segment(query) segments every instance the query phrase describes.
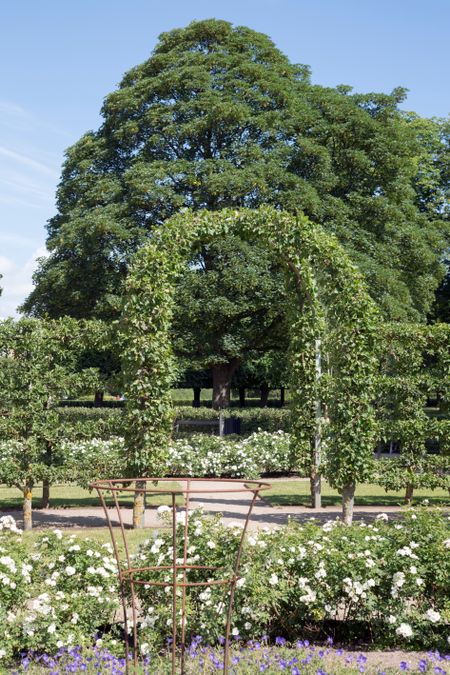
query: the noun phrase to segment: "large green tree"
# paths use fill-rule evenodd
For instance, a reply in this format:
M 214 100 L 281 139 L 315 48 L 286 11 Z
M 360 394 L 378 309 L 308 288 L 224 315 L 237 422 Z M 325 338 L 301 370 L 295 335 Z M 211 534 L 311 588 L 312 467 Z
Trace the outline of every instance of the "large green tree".
M 418 206 L 417 189 L 418 156 L 425 151 L 415 130 L 398 108 L 405 93 L 355 95 L 347 88 L 328 89 L 310 84 L 308 68 L 291 64 L 266 36 L 244 27 L 234 27 L 225 21 L 206 20 L 163 34 L 149 60 L 126 73 L 118 89 L 106 98 L 102 111 L 104 122 L 98 131 L 88 133 L 68 150 L 58 194 L 58 214 L 48 222 L 48 246 L 52 254 L 42 263 L 35 277 L 36 287 L 23 306 L 30 315 L 115 317 L 130 257 L 163 221 L 184 207 L 213 210 L 270 203 L 291 212 L 302 211 L 337 235 L 368 279 L 371 293 L 391 320 L 422 320 L 428 311 L 442 274 L 440 258 L 446 243 L 439 214 L 424 213 Z M 232 298 L 243 291 L 241 279 L 236 278 Z
M 175 298 L 173 332 L 174 348 L 179 356 L 189 367 L 197 369 L 212 368 L 213 406 L 217 408 L 229 406 L 230 388 L 234 373 L 244 361 L 270 349 L 287 350 L 287 334 L 284 318 L 284 307 L 286 300 L 284 288 L 284 277 L 269 251 L 256 243 L 250 243 L 229 235 L 202 248 L 185 274 Z

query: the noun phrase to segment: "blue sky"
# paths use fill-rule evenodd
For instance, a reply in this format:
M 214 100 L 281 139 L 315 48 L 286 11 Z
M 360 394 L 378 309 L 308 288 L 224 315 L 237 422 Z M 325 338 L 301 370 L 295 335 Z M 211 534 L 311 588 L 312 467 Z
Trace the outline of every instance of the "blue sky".
M 267 33 L 292 61 L 311 65 L 313 82 L 332 86 L 342 83 L 351 85 L 358 91 L 389 91 L 399 84 L 411 90 L 404 107 L 425 116 L 447 116 L 450 112 L 448 29 L 450 22 L 450 1 L 444 0 L 165 0 L 3 0 L 0 23 L 0 271 L 5 276 L 0 283 L 4 290 L 0 302 L 0 317 L 11 315 L 29 291 L 36 257 L 45 254 L 45 222 L 55 211 L 54 197 L 65 149 L 89 129 L 96 129 L 100 122 L 99 112 L 104 96 L 115 88 L 125 70 L 147 59 L 161 32 L 185 25 L 194 19 L 221 18 Z

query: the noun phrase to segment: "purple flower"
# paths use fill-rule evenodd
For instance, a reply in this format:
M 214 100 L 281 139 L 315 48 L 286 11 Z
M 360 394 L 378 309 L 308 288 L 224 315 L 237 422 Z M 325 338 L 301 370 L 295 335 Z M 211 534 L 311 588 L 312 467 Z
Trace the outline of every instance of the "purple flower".
M 275 640 L 275 645 L 280 646 L 284 646 L 286 643 L 286 639 L 282 637 L 276 637 Z
M 403 661 L 401 661 L 400 664 L 400 670 L 405 671 L 409 670 L 409 666 L 407 662 Z
M 426 659 L 421 659 L 419 663 L 419 669 L 420 673 L 425 673 L 427 669 L 427 665 L 428 663 Z

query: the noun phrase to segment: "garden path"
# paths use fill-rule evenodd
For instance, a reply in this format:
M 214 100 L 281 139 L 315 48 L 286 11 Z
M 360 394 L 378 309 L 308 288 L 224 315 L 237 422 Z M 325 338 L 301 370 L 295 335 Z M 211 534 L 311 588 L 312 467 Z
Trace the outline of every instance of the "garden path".
M 196 486 L 200 493 L 192 496 L 190 507 L 203 506 L 205 512 L 222 514 L 224 522 L 244 523 L 251 500 L 251 494 L 243 488 L 242 492 L 224 493 L 219 492 L 221 485 L 220 481 L 197 481 Z M 313 518 L 321 522 L 335 519 L 342 512 L 338 506 L 328 506 L 318 509 L 302 506 L 286 506 L 274 507 L 264 502 L 263 498 L 257 498 L 249 525 L 251 529 L 279 526 L 286 524 L 290 518 L 303 523 Z M 33 514 L 34 528 L 60 528 L 73 527 L 77 528 L 104 527 L 107 523 L 101 506 L 95 507 L 34 509 Z M 354 520 L 373 521 L 379 513 L 385 513 L 395 517 L 401 513 L 401 509 L 394 507 L 365 506 L 354 508 Z M 159 527 L 161 523 L 157 516 L 155 508 L 147 508 L 145 518 L 145 527 Z M 122 508 L 121 512 L 123 521 L 127 527 L 132 524 L 132 513 L 130 508 Z M 22 523 L 22 512 L 18 510 L 6 512 L 14 517 L 20 527 Z M 110 516 L 114 525 L 118 525 L 116 510 L 110 509 Z M 214 492 L 201 492 L 205 490 Z

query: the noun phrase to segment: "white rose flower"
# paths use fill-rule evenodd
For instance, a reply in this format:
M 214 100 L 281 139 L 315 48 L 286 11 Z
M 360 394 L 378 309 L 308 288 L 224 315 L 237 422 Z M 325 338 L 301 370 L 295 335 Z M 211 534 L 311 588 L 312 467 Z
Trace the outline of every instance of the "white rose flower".
M 56 625 L 53 623 L 48 626 L 47 631 L 48 633 L 53 634 L 56 632 Z
M 269 579 L 269 584 L 273 586 L 274 586 L 278 583 L 279 579 L 277 575 L 274 573 L 273 572 L 271 576 Z
M 375 519 L 377 520 L 386 521 L 384 522 L 388 521 L 388 515 L 385 513 L 381 513 L 377 515 Z
M 401 623 L 399 627 L 396 630 L 396 634 L 400 635 L 402 637 L 407 638 L 412 637 L 413 633 L 412 629 L 410 625 L 405 623 Z
M 425 618 L 427 618 L 430 622 L 435 623 L 439 621 L 441 617 L 440 613 L 430 608 L 425 614 Z
M 76 569 L 75 568 L 71 566 L 67 566 L 65 569 L 65 571 L 68 576 L 72 576 L 76 573 Z

